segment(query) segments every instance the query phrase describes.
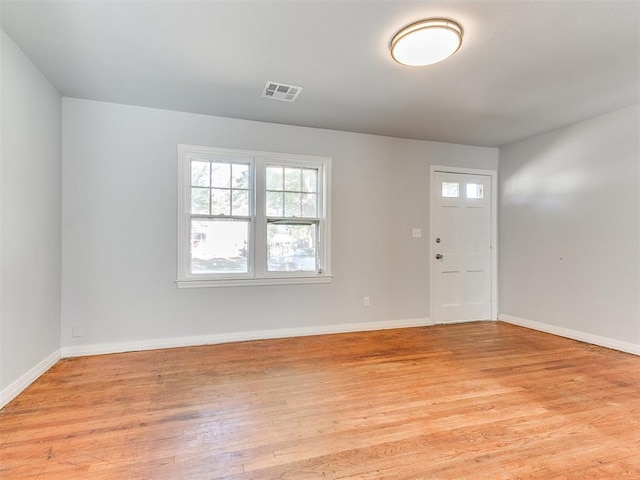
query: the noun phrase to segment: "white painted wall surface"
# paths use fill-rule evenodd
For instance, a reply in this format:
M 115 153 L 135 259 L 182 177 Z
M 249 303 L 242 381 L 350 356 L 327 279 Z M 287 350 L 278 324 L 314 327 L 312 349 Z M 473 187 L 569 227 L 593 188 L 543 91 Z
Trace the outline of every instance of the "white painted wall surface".
M 62 346 L 82 351 L 82 346 L 265 330 L 298 328 L 410 319 L 425 319 L 428 315 L 429 164 L 497 169 L 498 149 L 389 138 L 199 115 L 65 98 L 63 102 L 63 237 Z M 185 289 L 176 289 L 176 186 L 178 143 L 326 156 L 333 157 L 332 267 L 335 278 L 331 284 L 315 285 Z M 85 336 L 72 338 L 72 326 L 82 326 Z M 422 228 L 423 238 L 411 238 L 412 227 Z M 364 295 L 371 297 L 371 307 L 362 307 Z
M 638 346 L 640 342 L 640 233 L 640 152 L 639 139 L 640 119 L 639 107 L 636 105 L 500 148 L 500 256 L 500 313 L 525 320 L 560 328 Z
M 60 349 L 61 235 L 61 96 L 4 32 L 0 31 L 1 55 L 1 104 L 0 223 L 1 227 L 0 244 L 0 393 Z

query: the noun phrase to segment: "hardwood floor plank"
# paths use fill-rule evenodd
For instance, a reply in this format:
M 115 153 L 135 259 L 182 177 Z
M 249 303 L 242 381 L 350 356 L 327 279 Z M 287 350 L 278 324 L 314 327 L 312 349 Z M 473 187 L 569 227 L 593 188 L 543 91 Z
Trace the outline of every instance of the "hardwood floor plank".
M 76 358 L 60 361 L 0 412 L 0 477 L 4 480 L 44 479 L 211 480 L 320 479 L 324 480 L 419 479 L 640 479 L 640 357 L 496 322 L 464 324 L 248 342 Z

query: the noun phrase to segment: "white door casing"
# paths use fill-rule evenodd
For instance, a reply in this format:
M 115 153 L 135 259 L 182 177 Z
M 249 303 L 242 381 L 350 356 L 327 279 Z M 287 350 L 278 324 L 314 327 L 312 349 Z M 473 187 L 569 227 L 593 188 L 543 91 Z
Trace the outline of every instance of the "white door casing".
M 495 193 L 496 175 L 494 171 L 489 171 L 431 166 L 430 247 L 430 270 L 431 316 L 433 323 L 446 323 L 493 319 L 497 316 L 496 293 L 496 197 Z

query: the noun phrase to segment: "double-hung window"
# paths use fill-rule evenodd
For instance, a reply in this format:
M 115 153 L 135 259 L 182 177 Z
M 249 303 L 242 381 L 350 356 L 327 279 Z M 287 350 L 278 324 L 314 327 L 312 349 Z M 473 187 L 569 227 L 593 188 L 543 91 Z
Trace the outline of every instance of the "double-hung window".
M 302 283 L 321 283 L 330 281 L 330 178 L 331 158 L 323 157 L 180 145 L 179 149 L 178 266 L 178 287 L 252 285 Z

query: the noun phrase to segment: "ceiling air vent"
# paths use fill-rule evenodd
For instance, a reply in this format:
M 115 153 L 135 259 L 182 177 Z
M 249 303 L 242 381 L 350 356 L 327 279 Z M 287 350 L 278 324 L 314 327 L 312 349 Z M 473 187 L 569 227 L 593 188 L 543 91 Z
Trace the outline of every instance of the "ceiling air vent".
M 267 81 L 263 92 L 262 97 L 282 101 L 293 102 L 298 96 L 304 87 L 290 85 L 269 81 Z

